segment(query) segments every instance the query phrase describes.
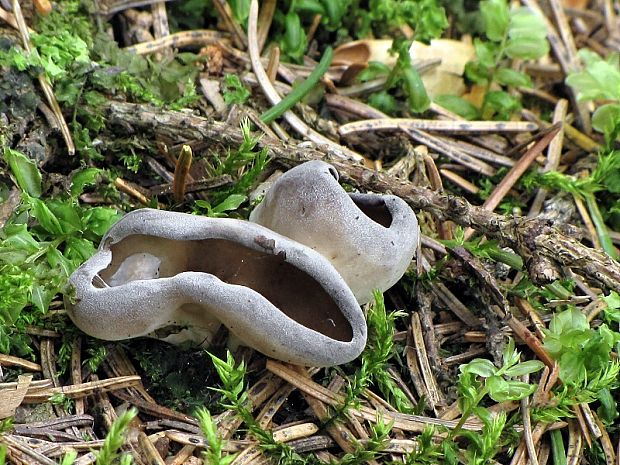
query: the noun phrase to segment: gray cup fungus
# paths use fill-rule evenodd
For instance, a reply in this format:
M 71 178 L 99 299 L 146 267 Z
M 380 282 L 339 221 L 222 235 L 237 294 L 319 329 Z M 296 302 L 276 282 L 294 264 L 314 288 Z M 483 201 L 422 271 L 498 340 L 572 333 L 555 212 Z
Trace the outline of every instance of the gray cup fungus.
M 69 315 L 82 332 L 101 339 L 114 340 L 150 336 L 176 343 L 189 341 L 207 346 L 222 323 L 243 343 L 273 358 L 304 365 L 329 366 L 350 362 L 362 352 L 366 341 L 366 323 L 358 303 L 370 302 L 373 289 L 385 290 L 392 286 L 406 270 L 416 250 L 419 234 L 417 220 L 411 209 L 399 197 L 368 194 L 347 194 L 338 183 L 338 174 L 332 166 L 318 160 L 296 167 L 279 178 L 250 217 L 252 222 L 230 219 L 218 219 L 150 209 L 137 210 L 126 215 L 108 231 L 95 255 L 69 277 L 76 295 L 66 303 Z
M 149 335 L 176 342 L 187 340 L 207 343 L 222 323 L 244 343 L 273 358 L 304 365 L 328 366 L 350 362 L 362 352 L 366 341 L 366 322 L 353 293 L 328 260 L 310 248 L 259 225 L 241 220 L 208 218 L 193 215 L 141 208 L 128 214 L 110 229 L 102 241 L 98 252 L 71 275 L 70 282 L 76 294 L 67 305 L 70 317 L 83 332 L 100 339 L 117 340 Z
M 293 168 L 277 179 L 265 196 L 261 204 L 256 207 L 250 216 L 250 220 L 314 249 L 329 260 L 347 283 L 360 304 L 371 301 L 374 288 L 384 292 L 395 284 L 406 271 L 416 251 L 419 239 L 419 227 L 415 214 L 403 200 L 396 196 L 370 194 L 346 193 L 338 182 L 338 172 L 330 165 L 321 161 L 311 161 Z

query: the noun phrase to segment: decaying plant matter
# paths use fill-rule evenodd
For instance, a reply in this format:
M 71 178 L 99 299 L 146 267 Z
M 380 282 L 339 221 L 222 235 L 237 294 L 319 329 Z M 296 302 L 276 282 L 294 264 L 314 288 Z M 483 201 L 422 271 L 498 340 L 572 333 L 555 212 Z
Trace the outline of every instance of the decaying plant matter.
M 484 0 L 477 2 L 426 0 L 192 0 L 162 1 L 10 0 L 0 5 L 0 464 L 117 463 L 252 465 L 274 464 L 469 465 L 617 464 L 619 451 L 620 243 L 620 76 L 617 2 L 602 0 Z M 347 294 L 347 307 L 368 330 L 365 348 L 360 337 L 351 353 L 315 333 L 314 328 L 336 336 L 343 320 L 315 310 L 334 310 L 284 258 L 261 227 L 243 220 L 257 219 L 281 201 L 287 204 L 270 228 L 301 231 L 282 253 L 314 247 L 336 261 L 327 273 Z M 117 340 L 146 333 L 163 339 L 188 333 L 213 308 L 231 310 L 210 327 L 208 350 L 146 338 Z M 411 216 L 394 238 L 375 199 L 382 195 Z M 288 331 L 289 318 L 259 318 L 275 301 L 304 323 L 303 332 Z M 246 239 L 232 243 L 210 238 L 214 224 L 230 224 Z M 407 250 L 393 277 L 384 275 L 393 245 Z M 156 236 L 144 238 L 143 214 L 161 218 Z M 317 183 L 286 183 L 307 166 L 320 168 L 307 176 Z M 236 343 L 237 321 L 244 323 L 240 340 L 258 335 L 249 348 Z M 216 270 L 224 281 L 205 291 L 205 278 Z M 274 282 L 297 280 L 289 292 L 278 295 Z M 377 219 L 371 227 L 357 228 L 364 210 Z M 126 317 L 107 325 L 100 309 Z M 347 223 L 346 232 L 308 226 Z M 204 238 L 192 237 L 187 224 L 200 224 Z M 66 284 L 75 270 L 81 280 L 75 292 Z M 167 317 L 160 321 L 148 311 L 160 306 Z M 323 205 L 319 221 L 308 212 L 313 205 Z M 373 253 L 373 260 L 356 262 L 363 249 Z M 369 287 L 355 280 L 361 274 L 374 279 Z M 123 240 L 106 243 L 124 227 Z M 332 209 L 336 195 L 346 210 Z M 324 366 L 299 367 L 285 360 Z

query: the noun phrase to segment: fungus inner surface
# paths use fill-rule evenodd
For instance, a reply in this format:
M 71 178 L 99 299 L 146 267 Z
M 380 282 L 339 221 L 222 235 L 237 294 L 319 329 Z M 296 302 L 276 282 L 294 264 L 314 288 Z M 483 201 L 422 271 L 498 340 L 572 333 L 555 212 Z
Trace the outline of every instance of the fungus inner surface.
M 144 235 L 131 235 L 111 246 L 112 263 L 98 274 L 107 283 L 127 258 L 143 253 L 157 257 L 160 261 L 158 274 L 160 278 L 171 277 L 187 271 L 209 273 L 229 284 L 246 286 L 261 294 L 290 318 L 307 327 L 339 341 L 347 342 L 351 340 L 353 335 L 352 328 L 334 301 L 318 282 L 304 271 L 285 261 L 285 257 L 256 250 L 225 239 L 174 240 Z
M 392 216 L 383 199 L 361 195 L 351 195 L 352 200 L 356 205 L 364 214 L 377 223 L 386 228 L 390 228 L 392 221 Z

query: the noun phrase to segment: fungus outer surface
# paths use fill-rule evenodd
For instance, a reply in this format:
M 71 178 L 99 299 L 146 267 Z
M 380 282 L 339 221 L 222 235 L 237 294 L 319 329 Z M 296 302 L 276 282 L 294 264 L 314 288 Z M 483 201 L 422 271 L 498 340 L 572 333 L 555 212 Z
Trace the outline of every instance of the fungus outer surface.
M 274 358 L 303 365 L 328 366 L 348 362 L 360 354 L 366 342 L 366 324 L 360 308 L 344 280 L 326 259 L 311 249 L 261 226 L 241 220 L 208 218 L 180 213 L 142 209 L 128 214 L 110 229 L 102 241 L 98 252 L 72 274 L 69 281 L 75 288 L 76 302 L 67 302 L 68 313 L 77 326 L 88 334 L 102 339 L 115 340 L 148 335 L 153 336 L 170 333 L 175 327 L 183 329 L 165 339 L 179 343 L 188 338 L 195 342 L 209 341 L 221 323 L 246 344 Z
M 338 182 L 338 176 L 333 166 L 321 161 L 312 161 L 297 166 L 285 173 L 275 181 L 263 200 L 251 213 L 250 220 L 301 243 L 319 252 L 331 262 L 351 288 L 359 303 L 372 301 L 372 293 L 376 288 L 383 292 L 391 287 L 402 277 L 412 260 L 419 241 L 419 227 L 415 214 L 403 200 L 396 196 L 345 192 Z

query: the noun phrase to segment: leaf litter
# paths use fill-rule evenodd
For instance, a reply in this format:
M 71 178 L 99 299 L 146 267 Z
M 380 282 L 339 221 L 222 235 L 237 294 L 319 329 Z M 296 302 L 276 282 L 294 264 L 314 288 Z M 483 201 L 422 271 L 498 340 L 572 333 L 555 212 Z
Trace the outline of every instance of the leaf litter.
M 620 241 L 617 133 L 620 129 L 620 76 L 616 5 L 606 1 L 575 2 L 524 0 L 522 5 L 509 5 L 503 0 L 482 0 L 473 8 L 464 2 L 373 0 L 275 2 L 219 1 L 81 3 L 73 0 L 22 6 L 15 0 L 0 6 L 0 103 L 0 399 L 4 399 L 0 427 L 0 463 L 210 463 L 339 463 L 474 464 L 617 463 L 620 278 L 616 244 Z M 126 211 L 143 206 L 245 219 L 258 198 L 253 189 L 274 172 L 317 157 L 334 163 L 346 188 L 398 194 L 417 211 L 424 235 L 418 258 L 402 281 L 366 308 L 369 344 L 357 361 L 327 370 L 289 366 L 242 347 L 228 353 L 224 330 L 208 350 L 168 346 L 154 339 L 106 343 L 80 335 L 67 318 L 62 295 L 68 275 L 93 253 L 104 232 Z

